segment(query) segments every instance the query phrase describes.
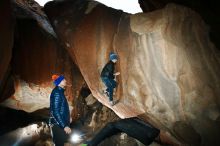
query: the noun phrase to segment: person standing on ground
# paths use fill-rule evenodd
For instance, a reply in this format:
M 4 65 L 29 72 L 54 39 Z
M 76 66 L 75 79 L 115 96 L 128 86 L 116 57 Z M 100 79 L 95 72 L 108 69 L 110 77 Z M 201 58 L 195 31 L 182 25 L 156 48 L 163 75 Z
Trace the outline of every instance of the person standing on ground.
M 117 84 L 116 80 L 115 82 L 116 75 L 117 77 L 120 73 L 118 72 L 114 73 L 115 69 L 115 65 L 118 60 L 118 58 L 117 54 L 113 53 L 110 53 L 109 58 L 110 60 L 109 61 L 104 67 L 101 73 L 101 78 L 103 82 L 107 88 L 104 92 L 106 93 L 109 98 L 109 101 L 112 107 L 115 103 L 113 100 L 113 96 L 114 88 L 116 88 Z
M 71 119 L 70 115 L 69 106 L 66 98 L 64 94 L 65 89 L 66 85 L 66 81 L 63 75 L 53 75 L 52 78 L 55 87 L 52 91 L 51 95 L 50 96 L 50 120 L 49 122 L 51 126 L 52 132 L 52 136 L 55 146 L 64 146 L 66 142 L 67 143 L 69 138 L 69 134 L 71 133 L 70 125 Z

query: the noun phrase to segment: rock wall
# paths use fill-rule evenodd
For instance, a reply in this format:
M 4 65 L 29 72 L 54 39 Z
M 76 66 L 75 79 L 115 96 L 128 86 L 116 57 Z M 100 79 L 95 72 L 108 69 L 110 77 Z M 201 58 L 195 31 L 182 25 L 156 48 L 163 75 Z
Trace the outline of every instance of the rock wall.
M 14 79 L 14 83 L 15 93 L 8 96 L 9 98 L 2 103 L 1 104 L 8 107 L 20 110 L 23 110 L 27 112 L 31 112 L 48 107 L 49 107 L 49 97 L 51 92 L 54 87 L 52 83 L 51 76 L 54 74 L 63 74 L 68 82 L 68 86 L 66 89 L 66 95 L 69 100 L 71 106 L 75 97 L 76 99 L 82 86 L 85 83 L 79 70 L 72 60 L 70 58 L 67 52 L 59 42 L 51 26 L 43 12 L 36 12 L 31 8 L 24 4 L 14 2 L 14 12 L 16 15 L 16 19 L 15 38 L 13 52 L 13 56 L 11 62 Z
M 132 15 L 115 10 L 93 1 L 86 1 L 78 0 L 74 1 L 50 2 L 44 8 L 53 27 L 49 23 L 47 17 L 37 4 L 32 1 L 13 1 L 14 14 L 16 18 L 16 29 L 14 38 L 14 20 L 10 1 L 2 0 L 0 4 L 0 22 L 0 52 L 0 101 L 12 96 L 2 104 L 11 108 L 20 109 L 30 112 L 49 106 L 49 95 L 53 87 L 50 78 L 53 73 L 63 73 L 68 81 L 67 96 L 72 103 L 76 104 L 80 89 L 85 85 L 84 78 L 93 95 L 101 102 L 109 107 L 121 118 L 125 118 L 137 116 L 149 122 L 158 128 L 169 132 L 181 143 L 198 146 L 220 145 L 219 137 L 220 131 L 220 95 L 219 90 L 220 80 L 218 75 L 220 71 L 219 66 L 220 60 L 218 51 L 210 40 L 208 28 L 199 15 L 188 8 L 177 5 L 170 4 L 162 9 L 148 13 L 143 13 Z M 108 99 L 103 93 L 104 86 L 100 79 L 100 72 L 108 60 L 108 55 L 112 50 L 120 56 L 116 68 L 121 74 L 118 79 L 119 84 L 114 98 L 120 102 L 112 107 L 108 104 Z M 73 111 L 76 119 L 80 110 L 76 107 Z
M 13 94 L 13 80 L 11 74 L 11 69 L 9 66 L 12 55 L 13 39 L 14 35 L 14 18 L 12 14 L 11 0 L 3 0 L 1 1 L 0 2 L 0 26 L 0 33 L 1 31 L 0 38 L 0 82 L 0 101 L 4 100 L 12 94 Z
M 219 44 L 220 35 L 219 37 L 220 29 L 218 26 L 220 25 L 220 20 L 219 15 L 220 11 L 218 7 L 217 1 L 213 0 L 206 1 L 196 0 L 138 0 L 139 3 L 141 8 L 142 8 L 143 12 L 149 12 L 164 8 L 167 4 L 172 3 L 183 5 L 192 9 L 200 14 L 203 19 L 209 26 L 209 32 L 210 38 L 212 41 L 217 47 L 218 48 L 220 48 L 220 42 Z
M 218 74 L 220 71 L 219 66 L 219 62 L 216 49 L 209 39 L 207 26 L 204 23 L 200 16 L 188 8 L 172 4 L 168 5 L 163 9 L 149 13 L 143 13 L 131 15 L 114 10 L 92 1 L 68 1 L 66 2 L 51 2 L 45 5 L 45 10 L 57 34 L 72 58 L 77 64 L 93 95 L 101 102 L 105 105 L 110 107 L 118 115 L 123 118 L 138 116 L 149 121 L 157 127 L 168 131 L 182 142 L 192 145 L 215 145 L 220 143 L 217 135 L 220 135 L 219 116 L 220 116 L 219 107 L 220 103 L 219 84 L 220 80 Z M 108 60 L 108 55 L 111 50 L 119 54 L 119 61 L 116 68 L 121 74 L 118 81 L 119 85 L 114 98 L 120 100 L 118 104 L 112 107 L 108 103 L 107 99 L 102 92 L 104 85 L 102 84 L 99 76 L 102 68 Z

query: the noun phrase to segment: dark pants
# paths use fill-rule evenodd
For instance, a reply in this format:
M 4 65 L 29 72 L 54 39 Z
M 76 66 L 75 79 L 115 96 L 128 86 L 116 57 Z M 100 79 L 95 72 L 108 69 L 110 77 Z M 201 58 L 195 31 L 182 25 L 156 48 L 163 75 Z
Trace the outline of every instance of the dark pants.
M 101 77 L 101 78 L 103 82 L 107 88 L 106 91 L 108 92 L 109 100 L 109 101 L 113 101 L 113 92 L 115 87 L 116 89 L 117 82 L 113 79 L 106 77 Z
M 88 143 L 89 146 L 96 146 L 106 138 L 108 138 L 112 136 L 122 132 L 125 133 L 131 137 L 135 138 L 141 142 L 145 145 L 150 145 L 159 134 L 160 132 L 159 130 L 136 118 L 130 118 L 128 119 L 124 119 L 114 122 L 109 123 L 90 141 Z
M 69 135 L 65 133 L 64 129 L 61 129 L 58 125 L 54 125 L 52 128 L 53 137 L 53 141 L 55 145 L 56 146 L 64 146 L 64 143 L 67 143 L 69 138 Z

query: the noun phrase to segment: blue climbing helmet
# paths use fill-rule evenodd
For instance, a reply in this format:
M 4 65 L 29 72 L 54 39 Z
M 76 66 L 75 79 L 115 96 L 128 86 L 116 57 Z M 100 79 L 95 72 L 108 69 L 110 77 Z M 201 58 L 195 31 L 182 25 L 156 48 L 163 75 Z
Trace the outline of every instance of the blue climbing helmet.
M 110 60 L 112 60 L 116 59 L 117 61 L 118 57 L 117 54 L 116 54 L 112 52 L 111 52 L 109 56 Z

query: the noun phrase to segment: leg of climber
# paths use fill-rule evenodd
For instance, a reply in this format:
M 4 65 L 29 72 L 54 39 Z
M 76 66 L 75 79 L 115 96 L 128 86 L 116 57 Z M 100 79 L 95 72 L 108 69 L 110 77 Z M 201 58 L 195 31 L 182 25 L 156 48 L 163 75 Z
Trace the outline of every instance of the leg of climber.
M 109 100 L 112 102 L 110 103 L 112 106 L 116 104 L 116 98 L 114 101 L 113 98 L 114 93 L 113 95 L 114 91 L 115 87 L 116 89 L 117 83 L 114 79 L 110 79 L 109 81 L 111 82 L 111 87 L 112 87 L 109 93 Z
M 103 93 L 107 95 L 109 98 L 109 88 L 107 87 L 104 91 L 103 89 Z
M 99 133 L 94 136 L 96 137 L 93 137 L 90 141 L 86 142 L 87 146 L 96 146 L 100 143 L 107 138 L 108 138 L 116 134 L 121 132 L 120 130 L 115 127 L 115 123 L 114 122 L 110 122 L 112 123 L 109 123 L 103 128 L 98 132 Z
M 160 130 L 148 124 L 137 118 L 129 118 L 127 119 L 123 119 L 116 122 L 115 123 L 115 127 L 121 131 L 121 132 L 125 133 L 131 137 L 132 137 L 138 140 L 145 145 L 150 145 L 159 134 L 160 132 Z
M 114 105 L 113 97 L 113 93 L 114 89 L 116 86 L 116 81 L 115 80 L 104 77 L 102 77 L 102 80 L 106 87 L 107 87 L 106 91 L 108 98 L 109 96 L 109 101 L 112 106 Z
M 110 89 L 109 87 L 109 101 L 112 107 L 114 105 L 113 96 L 113 90 L 115 90 L 111 87 Z
M 150 145 L 159 134 L 160 132 L 161 131 L 153 127 L 148 124 L 141 121 L 136 118 L 130 118 L 128 119 L 124 119 L 114 122 L 109 123 L 97 134 L 87 143 L 88 145 L 89 146 L 96 146 L 100 143 L 105 139 L 111 137 L 109 136 L 115 135 L 121 132 L 125 133 L 130 136 L 137 139 L 145 145 Z
M 177 144 L 173 138 L 170 135 L 163 131 L 161 131 L 158 129 L 146 123 L 139 119 L 134 117 L 135 118 L 122 119 L 118 121 L 109 123 L 101 130 L 89 141 L 88 141 L 86 145 L 80 145 L 83 146 L 96 146 L 102 142 L 103 140 L 119 133 L 125 133 L 129 136 L 134 138 L 138 140 L 145 145 L 149 145 L 153 142 L 156 142 L 162 145 L 167 146 L 180 146 L 180 144 Z

